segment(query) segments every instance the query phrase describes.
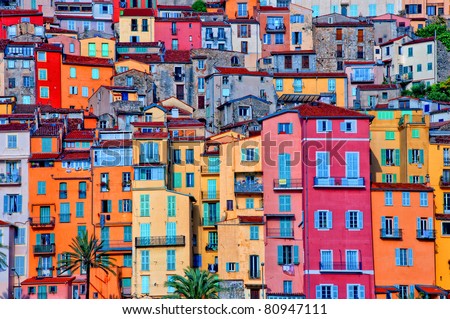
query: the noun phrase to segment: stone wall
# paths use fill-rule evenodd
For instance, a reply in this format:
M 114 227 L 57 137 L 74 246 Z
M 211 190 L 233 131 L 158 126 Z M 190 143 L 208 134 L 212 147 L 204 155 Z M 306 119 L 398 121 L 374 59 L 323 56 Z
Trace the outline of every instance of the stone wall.
M 450 53 L 444 45 L 439 41 L 437 41 L 437 48 L 436 52 L 437 56 L 437 75 L 436 82 L 438 82 L 445 81 L 450 75 Z

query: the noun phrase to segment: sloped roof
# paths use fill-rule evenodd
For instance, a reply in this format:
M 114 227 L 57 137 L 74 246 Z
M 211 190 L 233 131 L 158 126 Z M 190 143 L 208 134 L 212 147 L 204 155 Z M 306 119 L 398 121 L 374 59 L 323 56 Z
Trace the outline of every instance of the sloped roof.
M 414 183 L 372 183 L 371 186 L 371 190 L 374 191 L 383 191 L 387 190 L 398 191 L 413 191 L 428 192 L 432 192 L 433 190 L 434 189 L 424 184 Z

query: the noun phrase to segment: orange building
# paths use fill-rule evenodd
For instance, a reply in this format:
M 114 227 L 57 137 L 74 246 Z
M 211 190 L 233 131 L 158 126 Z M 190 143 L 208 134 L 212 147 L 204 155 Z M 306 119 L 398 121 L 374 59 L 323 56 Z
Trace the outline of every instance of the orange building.
M 280 7 L 262 6 L 258 9 L 256 18 L 260 24 L 260 38 L 262 39 L 261 46 L 261 54 L 262 58 L 272 55 L 271 52 L 288 51 L 290 50 L 291 43 L 290 24 L 290 10 L 286 7 Z
M 417 298 L 435 298 L 437 294 L 428 292 L 441 291 L 443 296 L 447 294 L 435 285 L 435 261 L 434 256 L 435 248 L 434 211 L 433 188 L 429 187 L 424 184 L 390 183 L 373 183 L 371 190 L 373 234 L 375 282 L 377 298 L 396 298 L 400 299 Z
M 61 68 L 61 87 L 62 107 L 66 108 L 85 109 L 88 104 L 88 98 L 102 85 L 109 85 L 111 81 L 111 78 L 114 73 L 114 65 L 112 60 L 108 59 L 93 57 L 89 57 L 69 55 L 65 55 Z
M 230 19 L 246 19 L 254 17 L 254 12 L 259 1 L 255 0 L 243 0 L 245 1 L 238 0 L 240 1 L 232 0 L 227 0 L 226 3 L 225 9 L 225 13 L 228 17 Z

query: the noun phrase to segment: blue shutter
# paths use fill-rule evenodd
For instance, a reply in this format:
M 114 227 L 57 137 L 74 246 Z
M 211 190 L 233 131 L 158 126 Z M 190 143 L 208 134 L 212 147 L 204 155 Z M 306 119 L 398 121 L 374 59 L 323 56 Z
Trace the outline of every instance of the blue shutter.
M 414 299 L 414 293 L 415 287 L 414 285 L 410 285 L 410 298 L 413 299 Z
M 396 216 L 394 216 L 393 221 L 394 230 L 394 234 L 398 236 L 400 234 L 398 228 L 399 230 L 399 224 L 398 217 Z
M 118 203 L 118 210 L 119 212 L 123 212 L 123 208 L 122 210 L 123 206 L 123 200 L 119 200 Z
M 333 285 L 332 288 L 332 299 L 338 299 L 338 287 L 337 285 Z
M 239 272 L 239 263 L 235 263 L 235 272 Z
M 400 165 L 400 151 L 399 149 L 395 149 L 394 151 L 395 159 L 395 165 L 398 166 Z
M 432 230 L 434 229 L 433 224 L 433 219 L 434 218 L 430 217 L 428 219 L 428 227 L 431 232 Z M 430 232 L 430 237 L 431 235 L 431 234 Z
M 413 266 L 413 252 L 411 248 L 409 249 L 408 250 L 408 266 Z
M 107 212 L 111 212 L 112 210 L 112 202 L 113 201 L 109 200 L 107 202 Z
M 345 132 L 346 130 L 346 123 L 345 122 L 341 122 L 340 125 L 340 131 Z
M 410 149 L 408 149 L 408 163 L 412 163 L 412 150 Z
M 55 244 L 55 234 L 54 233 L 50 233 L 50 244 Z
M 420 230 L 421 228 L 421 218 L 419 217 L 417 217 L 416 226 L 418 227 L 415 229 Z
M 419 158 L 419 163 L 424 164 L 424 150 L 422 149 L 421 148 L 419 152 L 420 160 Z
M 299 247 L 296 245 L 294 245 L 293 248 L 294 252 L 293 253 L 293 257 L 294 255 L 293 260 L 294 264 L 297 265 L 299 264 Z
M 381 166 L 386 166 L 386 149 L 381 149 Z
M 361 299 L 365 299 L 365 286 L 363 285 L 359 285 L 358 290 L 358 298 Z
M 350 213 L 351 212 L 347 211 L 345 213 L 345 225 L 347 226 L 345 226 L 348 230 L 350 227 Z
M 36 234 L 36 245 L 40 245 L 41 243 L 41 235 L 40 234 Z
M 329 211 L 327 213 L 327 228 L 330 229 L 332 228 L 332 213 L 333 212 Z
M 321 288 L 321 287 L 322 286 L 318 285 L 316 287 L 316 299 L 320 299 L 322 298 L 321 291 L 322 293 Z
M 385 220 L 386 220 L 385 216 L 382 216 L 381 219 L 381 223 L 382 235 L 383 237 L 386 233 L 385 226 Z
M 229 266 L 230 263 L 227 262 L 226 265 L 226 272 L 229 272 L 230 267 Z
M 400 266 L 400 249 L 398 248 L 395 249 L 395 254 L 396 266 Z
M 332 131 L 332 124 L 331 120 L 326 120 L 326 125 L 327 131 Z
M 317 229 L 319 229 L 319 213 L 320 212 L 316 211 L 314 213 L 314 227 Z
M 209 216 L 208 209 L 209 207 L 207 203 L 203 203 L 203 211 L 204 225 L 206 225 L 205 223 L 209 220 Z
M 357 225 L 358 229 L 363 229 L 363 212 L 359 211 L 358 212 L 357 216 L 358 215 Z
M 22 195 L 18 195 L 18 212 L 22 212 Z
M 4 212 L 9 212 L 8 207 L 8 196 L 6 195 L 4 195 Z
M 279 245 L 277 248 L 278 255 L 277 256 L 277 260 L 279 265 L 282 265 L 283 263 L 283 246 Z

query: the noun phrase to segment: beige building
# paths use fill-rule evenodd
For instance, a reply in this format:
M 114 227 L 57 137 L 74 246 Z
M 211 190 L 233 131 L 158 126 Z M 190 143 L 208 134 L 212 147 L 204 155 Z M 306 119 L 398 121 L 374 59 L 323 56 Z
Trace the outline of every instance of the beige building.
M 232 42 L 232 49 L 233 51 L 245 53 L 245 67 L 251 70 L 255 71 L 257 68 L 257 62 L 261 57 L 261 50 L 260 27 L 258 22 L 254 19 L 230 19 L 227 21 L 231 24 Z
M 291 38 L 295 37 L 295 39 L 292 39 L 291 44 L 290 50 L 313 50 L 312 16 L 312 10 L 308 8 L 292 3 L 290 6 L 290 24 Z
M 80 40 L 80 46 L 81 56 L 97 57 L 102 58 L 107 58 L 115 60 L 115 43 L 116 43 L 115 39 L 107 39 L 100 37 L 94 37 L 90 38 L 85 38 Z
M 154 42 L 154 24 L 155 16 L 154 18 L 155 11 L 151 9 L 131 8 L 133 9 L 124 9 L 122 14 L 119 19 L 119 42 Z

